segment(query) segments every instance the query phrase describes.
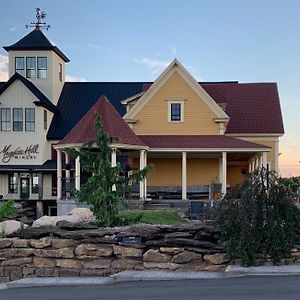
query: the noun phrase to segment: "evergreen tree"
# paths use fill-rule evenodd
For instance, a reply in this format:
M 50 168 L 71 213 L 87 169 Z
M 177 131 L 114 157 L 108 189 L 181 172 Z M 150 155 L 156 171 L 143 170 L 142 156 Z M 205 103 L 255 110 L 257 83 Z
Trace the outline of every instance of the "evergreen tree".
M 118 138 L 108 136 L 104 130 L 100 117 L 97 115 L 96 122 L 96 127 L 98 130 L 95 141 L 90 141 L 82 145 L 82 146 L 79 150 L 73 149 L 69 149 L 68 151 L 72 156 L 77 157 L 79 156 L 82 168 L 88 173 L 92 175 L 76 194 L 77 199 L 81 202 L 84 202 L 90 204 L 93 212 L 97 218 L 98 222 L 104 226 L 110 226 L 117 225 L 118 221 L 118 206 L 122 203 L 124 203 L 123 199 L 118 195 L 117 191 L 113 190 L 113 186 L 124 186 L 129 184 L 129 182 L 141 182 L 152 168 L 151 164 L 147 166 L 142 170 L 134 173 L 126 178 L 121 178 L 119 175 L 122 170 L 118 162 L 116 167 L 111 167 L 111 157 L 113 149 L 109 146 L 112 140 Z

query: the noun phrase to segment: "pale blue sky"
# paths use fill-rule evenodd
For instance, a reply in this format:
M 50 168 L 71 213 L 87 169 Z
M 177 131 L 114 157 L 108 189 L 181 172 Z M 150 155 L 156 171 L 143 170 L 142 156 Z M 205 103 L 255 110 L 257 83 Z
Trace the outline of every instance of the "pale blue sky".
M 249 1 L 213 0 L 202 1 L 182 0 L 139 0 L 81 1 L 33 0 L 19 1 L 13 0 L 7 1 L 1 0 L 2 14 L 0 22 L 0 45 L 12 44 L 29 32 L 25 25 L 35 20 L 35 7 L 39 7 L 47 13 L 47 22 L 53 27 L 46 34 L 71 60 L 66 71 L 74 80 L 103 81 L 145 81 L 154 80 L 173 57 L 177 57 L 198 80 L 211 81 L 237 80 L 241 82 L 278 82 L 286 133 L 281 144 L 281 164 L 286 174 L 300 173 L 300 95 L 300 1 L 254 0 Z M 5 72 L 5 50 L 0 50 L 0 79 Z

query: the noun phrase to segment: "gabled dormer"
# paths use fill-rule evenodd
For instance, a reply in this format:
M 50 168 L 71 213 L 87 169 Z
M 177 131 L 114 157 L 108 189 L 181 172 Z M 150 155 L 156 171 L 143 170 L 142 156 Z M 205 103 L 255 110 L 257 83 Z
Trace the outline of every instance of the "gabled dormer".
M 11 77 L 17 72 L 34 84 L 49 99 L 56 105 L 65 81 L 65 63 L 69 62 L 69 60 L 58 47 L 54 46 L 42 32 L 40 26 L 36 26 L 36 28 L 13 45 L 3 47 L 9 54 L 9 77 Z

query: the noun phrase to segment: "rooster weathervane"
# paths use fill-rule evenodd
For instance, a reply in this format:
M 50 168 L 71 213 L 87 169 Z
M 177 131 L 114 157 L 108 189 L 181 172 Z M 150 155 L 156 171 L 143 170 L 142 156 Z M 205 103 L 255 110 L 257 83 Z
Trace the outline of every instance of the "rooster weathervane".
M 50 27 L 50 25 L 46 25 L 46 23 L 42 21 L 46 18 L 47 14 L 45 12 L 40 10 L 40 8 L 36 8 L 36 16 L 37 22 L 31 22 L 30 25 L 26 25 L 25 27 L 27 28 L 31 28 L 35 27 L 36 30 L 46 29 L 47 31 Z

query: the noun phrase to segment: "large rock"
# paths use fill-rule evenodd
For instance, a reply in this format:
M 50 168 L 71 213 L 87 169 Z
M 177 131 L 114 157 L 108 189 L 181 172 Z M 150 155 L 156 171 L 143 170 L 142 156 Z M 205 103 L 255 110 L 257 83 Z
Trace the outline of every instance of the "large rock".
M 143 255 L 144 250 L 142 249 L 130 247 L 126 247 L 118 245 L 113 245 L 113 251 L 116 256 L 129 257 L 142 257 Z
M 190 262 L 194 260 L 202 260 L 202 256 L 201 254 L 189 251 L 184 251 L 176 255 L 172 258 L 171 262 L 181 264 Z
M 104 245 L 88 244 L 82 244 L 78 246 L 77 246 L 75 250 L 75 251 L 76 256 L 80 256 L 99 257 L 108 257 L 113 255 L 113 251 L 111 246 Z
M 208 262 L 209 264 L 216 265 L 220 265 L 225 263 L 229 261 L 225 254 L 221 253 L 216 253 L 218 254 L 206 255 L 204 256 L 204 260 Z
M 34 221 L 32 227 L 49 226 L 49 225 L 54 226 L 59 222 L 64 221 L 75 224 L 78 223 L 88 223 L 93 221 L 96 219 L 90 209 L 86 208 L 74 208 L 69 214 L 61 216 L 44 216 Z
M 160 253 L 158 250 L 150 249 L 148 251 L 144 253 L 143 257 L 143 261 L 147 262 L 151 262 L 164 263 L 168 262 L 171 260 L 171 256 L 167 254 Z
M 14 220 L 8 220 L 0 223 L 0 233 L 2 233 L 2 235 L 7 236 L 12 234 L 16 232 L 21 229 L 25 228 L 25 224 L 22 223 L 18 221 Z

